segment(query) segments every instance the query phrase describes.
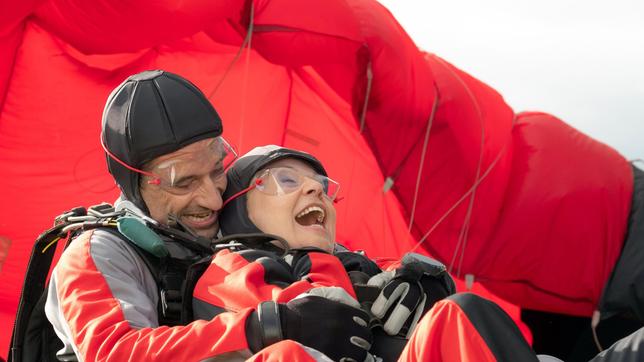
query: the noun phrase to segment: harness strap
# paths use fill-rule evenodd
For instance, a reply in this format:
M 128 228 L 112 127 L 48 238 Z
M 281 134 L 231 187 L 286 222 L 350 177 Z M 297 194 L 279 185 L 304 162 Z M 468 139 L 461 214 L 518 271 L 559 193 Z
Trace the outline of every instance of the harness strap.
M 192 296 L 198 280 L 204 273 L 210 264 L 212 258 L 211 256 L 207 256 L 189 266 L 186 272 L 182 293 L 182 303 L 180 320 L 182 325 L 184 325 L 194 320 L 193 307 L 193 300 Z
M 22 344 L 25 339 L 28 323 L 32 315 L 34 309 L 44 291 L 46 284 L 46 280 L 56 249 L 56 247 L 46 247 L 58 239 L 65 224 L 54 226 L 43 233 L 39 236 L 34 245 L 29 261 L 24 282 L 22 288 L 11 340 L 11 345 L 10 360 L 17 361 L 22 361 Z
M 263 346 L 268 346 L 278 342 L 284 339 L 282 333 L 279 309 L 279 305 L 272 301 L 266 301 L 260 303 L 258 307 L 258 317 L 261 328 Z

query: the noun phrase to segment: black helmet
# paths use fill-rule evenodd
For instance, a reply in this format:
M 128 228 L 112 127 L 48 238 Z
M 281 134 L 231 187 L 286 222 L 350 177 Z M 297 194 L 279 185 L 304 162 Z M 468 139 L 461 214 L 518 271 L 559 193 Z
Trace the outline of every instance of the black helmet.
M 247 188 L 250 184 L 254 175 L 271 163 L 284 158 L 295 158 L 303 161 L 312 167 L 315 172 L 322 175 L 327 176 L 326 172 L 319 160 L 307 153 L 274 145 L 268 145 L 261 147 L 257 147 L 252 150 L 237 160 L 227 173 L 228 184 L 223 196 L 223 200 L 228 200 L 232 196 Z M 223 235 L 255 233 L 262 233 L 249 218 L 247 208 L 247 198 L 245 193 L 233 199 L 223 208 L 219 217 L 219 223 Z
M 189 81 L 175 74 L 159 70 L 151 70 L 132 75 L 113 91 L 108 98 L 103 114 L 101 141 L 109 154 L 106 154 L 108 167 L 125 198 L 147 213 L 148 209 L 143 200 L 139 189 L 140 173 L 127 168 L 120 161 L 133 168 L 139 169 L 147 162 L 155 158 L 178 150 L 188 145 L 201 140 L 220 136 L 223 130 L 221 119 L 203 93 Z

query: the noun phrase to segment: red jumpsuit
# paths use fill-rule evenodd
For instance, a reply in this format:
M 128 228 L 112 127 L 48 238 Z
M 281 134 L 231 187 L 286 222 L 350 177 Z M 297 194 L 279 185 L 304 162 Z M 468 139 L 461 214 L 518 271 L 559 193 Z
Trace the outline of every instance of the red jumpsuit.
M 348 275 L 339 259 L 332 255 L 320 252 L 309 253 L 305 255 L 306 261 L 300 260 L 297 264 L 303 266 L 292 272 L 289 264 L 273 253 L 257 250 L 246 250 L 239 252 L 233 252 L 226 249 L 217 253 L 195 287 L 193 294 L 197 305 L 201 301 L 215 306 L 227 311 L 238 311 L 247 308 L 255 308 L 260 302 L 270 300 L 281 303 L 285 303 L 315 287 L 340 287 L 346 290 L 352 297 L 357 298 Z M 198 308 L 195 308 L 195 316 L 205 317 L 199 314 Z
M 290 266 L 282 259 L 263 251 L 247 250 L 239 253 L 223 250 L 216 254 L 208 268 L 196 285 L 194 292 L 194 313 L 197 318 L 209 319 L 228 311 L 242 311 L 256 306 L 259 302 L 269 300 L 284 303 L 312 288 L 320 287 L 339 286 L 355 297 L 355 293 L 348 275 L 339 259 L 332 255 L 323 253 L 309 253 L 293 265 L 293 273 L 289 272 Z M 399 361 L 486 361 L 509 360 L 536 361 L 536 357 L 510 318 L 495 304 L 471 294 L 459 294 L 438 302 L 420 322 L 400 357 Z M 292 361 L 296 360 L 311 361 L 325 358 L 298 343 L 286 340 L 267 347 L 253 356 L 252 361 Z

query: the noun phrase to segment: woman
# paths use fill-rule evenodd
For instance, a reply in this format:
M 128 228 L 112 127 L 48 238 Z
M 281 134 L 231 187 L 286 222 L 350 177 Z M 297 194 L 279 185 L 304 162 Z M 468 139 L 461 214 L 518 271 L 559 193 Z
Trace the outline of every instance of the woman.
M 255 149 L 238 160 L 228 173 L 228 187 L 224 196 L 226 203 L 219 220 L 222 232 L 226 237 L 215 246 L 219 249 L 195 288 L 193 305 L 195 318 L 209 319 L 224 311 L 235 311 L 257 306 L 259 317 L 251 320 L 278 320 L 275 333 L 267 338 L 266 329 L 249 322 L 247 328 L 260 336 L 255 344 L 248 337 L 251 351 L 256 352 L 278 341 L 292 339 L 317 350 L 336 360 L 347 358 L 360 361 L 368 357 L 367 350 L 387 360 L 397 359 L 403 347 L 408 346 L 400 358 L 414 360 L 431 358 L 462 358 L 464 354 L 496 356 L 494 346 L 465 342 L 469 346 L 445 350 L 444 340 L 451 337 L 449 333 L 434 334 L 430 332 L 454 316 L 454 307 L 467 316 L 466 308 L 458 303 L 477 304 L 485 314 L 503 313 L 498 307 L 478 302 L 477 297 L 469 295 L 442 305 L 443 318 L 426 318 L 415 328 L 419 319 L 435 302 L 453 293 L 453 283 L 441 266 L 420 256 L 406 256 L 401 262 L 377 265 L 359 253 L 352 253 L 335 243 L 336 212 L 333 203 L 340 185 L 328 177 L 321 163 L 309 154 L 276 146 L 266 146 Z M 310 325 L 300 326 L 297 333 L 288 333 L 293 327 L 288 325 L 289 306 L 297 305 L 299 298 L 332 300 L 334 304 L 310 312 L 324 317 L 306 319 Z M 315 331 L 318 323 L 329 323 L 351 313 L 356 324 L 344 323 L 349 334 L 327 335 L 307 335 L 307 328 Z M 503 339 L 503 344 L 512 346 L 513 356 L 528 356 L 536 358 L 515 327 L 509 327 L 518 343 L 511 344 L 512 338 Z M 360 293 L 365 283 L 383 287 L 370 298 L 364 298 L 369 293 Z M 459 323 L 450 333 L 462 336 Z M 350 311 L 363 307 L 371 315 Z M 376 338 L 374 343 L 372 331 L 378 336 L 398 335 L 394 337 Z M 324 312 L 337 307 L 337 315 Z M 482 340 L 474 325 L 471 332 Z M 342 343 L 346 336 L 351 343 Z M 437 343 L 426 343 L 435 338 Z M 392 269 L 383 273 L 381 269 Z

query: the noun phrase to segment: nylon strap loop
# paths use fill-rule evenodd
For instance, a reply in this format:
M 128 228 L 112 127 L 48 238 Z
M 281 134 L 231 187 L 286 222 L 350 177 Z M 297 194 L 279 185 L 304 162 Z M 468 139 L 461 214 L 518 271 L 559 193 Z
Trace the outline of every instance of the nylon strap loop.
M 266 347 L 283 340 L 279 310 L 279 305 L 272 301 L 266 301 L 259 304 L 258 311 L 258 317 L 261 328 L 263 346 Z

